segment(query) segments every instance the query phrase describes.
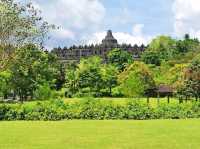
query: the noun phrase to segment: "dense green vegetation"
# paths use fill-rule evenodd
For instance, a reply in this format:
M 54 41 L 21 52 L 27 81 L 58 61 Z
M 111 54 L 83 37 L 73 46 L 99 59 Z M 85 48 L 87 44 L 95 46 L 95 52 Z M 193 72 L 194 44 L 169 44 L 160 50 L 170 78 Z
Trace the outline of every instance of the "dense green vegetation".
M 34 7 L 32 3 L 28 3 L 27 5 L 18 3 L 12 0 L 1 0 L 0 3 L 0 18 L 1 22 L 0 27 L 0 71 L 7 69 L 8 65 L 15 59 L 15 50 L 20 49 L 20 47 L 22 47 L 27 44 L 35 44 L 41 47 L 42 44 L 44 40 L 47 36 L 49 30 L 55 28 L 54 25 L 49 25 L 48 22 L 44 21 L 40 15 L 41 13 L 36 9 Z
M 114 102 L 111 100 L 106 100 L 94 99 L 90 99 L 86 99 L 75 102 L 65 102 L 62 100 L 54 100 L 38 102 L 35 102 L 31 104 L 0 104 L 0 120 L 47 120 L 51 121 L 69 119 L 82 119 L 99 120 L 120 119 L 122 120 L 127 119 L 136 120 L 159 119 L 174 119 L 195 118 L 200 118 L 200 102 L 189 102 L 180 104 L 177 102 L 172 102 L 171 104 L 167 104 L 167 102 L 154 105 L 146 103 L 142 100 L 126 100 L 122 103 Z
M 11 98 L 14 100 L 26 101 L 65 97 L 83 97 L 87 96 L 100 97 L 136 97 L 157 96 L 157 90 L 160 85 L 166 85 L 174 89 L 174 96 L 181 99 L 199 98 L 200 94 L 199 90 L 200 56 L 200 42 L 196 39 L 192 39 L 187 33 L 184 39 L 178 40 L 168 36 L 161 36 L 155 37 L 147 47 L 142 55 L 140 60 L 135 60 L 131 54 L 127 51 L 116 48 L 108 52 L 104 59 L 96 56 L 83 59 L 78 63 L 70 64 L 72 63 L 64 64 L 51 52 L 44 52 L 41 46 L 48 32 L 53 26 L 42 20 L 40 16 L 31 4 L 25 5 L 8 1 L 1 2 L 1 13 L 6 14 L 1 16 L 5 22 L 0 26 L 1 30 L 0 45 L 0 57 L 2 58 L 0 66 L 0 99 L 6 99 Z M 4 29 L 6 24 L 13 29 L 12 32 Z M 15 21 L 8 22 L 9 17 L 14 17 Z M 13 40 L 9 39 L 14 36 Z
M 44 51 L 42 46 L 43 40 L 48 36 L 48 31 L 55 27 L 46 22 L 40 17 L 40 13 L 35 10 L 32 4 L 25 5 L 8 0 L 0 2 L 0 10 L 3 15 L 0 16 L 5 22 L 0 25 L 1 30 L 0 43 L 0 56 L 1 60 L 0 67 L 0 100 L 5 101 L 17 101 L 48 100 L 32 106 L 28 106 L 19 104 L 1 104 L 0 113 L 1 120 L 50 120 L 73 119 L 133 119 L 178 118 L 198 118 L 200 90 L 200 44 L 198 40 L 190 38 L 186 33 L 185 38 L 178 40 L 168 36 L 161 36 L 155 37 L 142 54 L 140 59 L 134 59 L 132 55 L 127 51 L 116 48 L 108 52 L 104 59 L 96 56 L 81 59 L 80 62 L 63 64 L 57 56 L 50 52 Z M 155 108 L 145 104 L 138 103 L 133 100 L 123 105 L 117 105 L 110 103 L 101 102 L 92 98 L 83 102 L 73 104 L 65 103 L 58 99 L 66 98 L 85 97 L 112 97 L 137 98 L 146 98 L 159 96 L 158 90 L 161 85 L 165 85 L 173 89 L 173 96 L 181 102 L 185 99 L 186 101 L 195 99 L 195 103 L 183 104 L 171 104 L 160 105 Z M 13 30 L 5 30 L 5 25 Z M 169 96 L 168 94 L 163 96 Z
M 51 149 L 64 149 L 68 148 L 73 149 L 80 149 L 84 148 L 91 149 L 111 149 L 115 148 L 122 149 L 132 148 L 143 149 L 147 148 L 152 149 L 158 149 L 162 148 L 167 149 L 186 149 L 190 148 L 195 149 L 199 149 L 200 144 L 199 140 L 200 136 L 199 128 L 200 120 L 191 119 L 189 120 L 166 120 L 144 121 L 76 121 L 50 122 L 0 122 L 0 130 L 1 134 L 0 139 L 0 148 L 5 149 L 42 149 L 46 148 Z
M 41 16 L 41 12 L 36 9 L 32 3 L 25 4 L 12 0 L 0 0 L 0 114 L 0 121 L 15 121 L 13 122 L 0 122 L 0 148 L 7 149 L 17 149 L 48 148 L 50 149 L 75 148 L 145 148 L 154 149 L 158 148 L 179 149 L 190 148 L 195 149 L 199 149 L 199 121 L 191 118 L 200 118 L 200 42 L 196 39 L 192 39 L 187 33 L 183 39 L 174 39 L 168 36 L 159 36 L 154 38 L 137 60 L 129 51 L 116 48 L 112 49 L 102 57 L 97 56 L 84 58 L 77 62 L 64 63 L 52 52 L 44 50 L 43 44 L 45 39 L 48 39 L 48 32 L 56 27 L 47 23 Z M 190 119 L 188 120 L 161 120 L 153 121 L 154 119 Z M 118 120 L 152 120 L 152 121 L 116 121 Z M 168 94 L 159 94 L 161 89 Z M 94 121 L 96 120 L 116 120 L 114 121 Z M 43 122 L 45 121 L 59 121 L 61 122 Z M 62 120 L 78 120 L 76 121 L 61 121 Z M 82 119 L 91 121 L 77 121 Z M 174 97 L 169 100 L 170 95 Z M 30 122 L 32 121 L 42 121 L 40 122 Z M 159 96 L 168 97 L 163 98 Z

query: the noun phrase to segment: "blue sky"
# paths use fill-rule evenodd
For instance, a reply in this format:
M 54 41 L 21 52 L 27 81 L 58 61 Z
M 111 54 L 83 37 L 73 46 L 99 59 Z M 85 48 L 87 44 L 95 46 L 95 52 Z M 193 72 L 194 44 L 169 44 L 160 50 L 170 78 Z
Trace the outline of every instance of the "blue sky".
M 108 10 L 106 18 L 106 23 L 110 23 L 107 25 L 117 30 L 130 32 L 133 25 L 134 24 L 139 24 L 137 23 L 144 24 L 145 26 L 145 32 L 150 33 L 148 34 L 163 33 L 170 32 L 172 29 L 172 24 L 169 23 L 172 22 L 173 16 L 173 15 L 172 11 L 168 11 L 171 9 L 172 1 L 173 0 L 139 0 L 141 1 L 135 0 L 103 0 L 103 4 L 104 3 L 107 10 Z M 120 19 L 115 21 L 118 21 L 122 20 L 122 22 L 121 23 L 115 22 L 113 25 L 112 21 L 113 21 L 112 17 Z M 157 26 L 159 23 L 159 29 Z M 128 20 L 123 20 L 126 19 Z
M 51 33 L 51 39 L 45 44 L 49 48 L 60 46 L 69 46 L 75 44 L 84 44 L 99 43 L 106 34 L 106 30 L 111 29 L 114 35 L 118 40 L 119 43 L 142 44 L 142 43 L 147 44 L 156 36 L 161 34 L 170 35 L 176 38 L 182 37 L 185 33 L 189 33 L 193 36 L 200 37 L 200 0 L 47 0 L 32 0 L 34 5 L 43 12 L 43 16 L 47 21 L 61 27 L 60 29 Z

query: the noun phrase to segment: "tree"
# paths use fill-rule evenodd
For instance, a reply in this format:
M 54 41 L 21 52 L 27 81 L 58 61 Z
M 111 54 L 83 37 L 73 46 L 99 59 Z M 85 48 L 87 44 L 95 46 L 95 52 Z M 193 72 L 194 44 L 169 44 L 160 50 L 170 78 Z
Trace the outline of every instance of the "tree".
M 66 72 L 66 77 L 65 75 L 66 81 L 66 86 L 68 90 L 67 95 L 71 97 L 73 95 L 78 91 L 78 80 L 77 76 L 78 77 L 76 73 L 77 65 L 73 64 L 69 64 L 71 65 L 68 65 Z
M 112 88 L 116 86 L 117 84 L 117 79 L 118 71 L 116 67 L 109 64 L 103 64 L 101 58 L 94 56 L 96 57 L 90 57 L 85 59 L 81 59 L 80 63 L 78 65 L 71 67 L 67 67 L 66 74 L 66 86 L 68 89 L 68 95 L 71 96 L 79 92 L 80 93 L 82 94 L 83 92 L 92 95 L 99 95 L 102 89 L 106 89 L 110 95 L 111 97 L 112 92 Z
M 180 40 L 179 41 L 178 40 L 176 44 L 177 50 L 179 53 L 184 53 L 188 52 L 190 48 L 187 41 L 185 39 L 184 41 Z
M 148 52 L 144 52 L 146 53 L 142 54 L 142 61 L 146 63 L 147 64 L 153 64 L 157 66 L 160 66 L 161 62 L 161 60 L 158 53 L 154 51 L 150 51 Z
M 192 51 L 196 50 L 199 45 L 199 41 L 195 39 L 191 39 L 189 35 L 187 34 L 186 33 L 184 40 L 180 40 L 176 42 L 176 48 L 178 52 L 184 54 L 190 51 Z
M 49 25 L 45 20 L 44 22 L 41 16 L 40 17 L 40 12 L 36 9 L 34 7 L 31 3 L 29 3 L 25 5 L 21 3 L 14 2 L 14 0 L 1 0 L 0 3 L 0 71 L 6 68 L 9 63 L 15 56 L 15 50 L 18 48 L 30 43 L 33 44 L 42 45 L 43 42 L 49 30 L 50 29 L 55 27 L 53 25 Z
M 190 35 L 189 34 L 185 34 L 184 38 L 185 40 L 189 40 L 190 39 Z
M 65 71 L 65 67 L 63 63 L 60 63 L 59 66 L 58 73 L 57 74 L 55 86 L 56 90 L 61 90 L 62 89 L 64 85 L 66 80 L 65 81 L 65 76 L 66 72 Z
M 88 93 L 91 94 L 99 94 L 101 88 L 102 90 L 103 86 L 103 82 L 101 74 L 102 59 L 98 57 L 94 56 L 86 59 L 81 59 L 80 63 L 78 64 L 76 69 L 75 70 L 73 69 L 67 71 L 67 75 L 66 80 L 67 78 L 67 84 L 70 88 L 70 90 L 74 92 L 78 92 L 82 93 L 83 91 Z
M 153 64 L 160 65 L 160 62 L 163 60 L 169 60 L 169 59 L 174 57 L 177 53 L 176 48 L 176 41 L 170 37 L 166 36 L 158 36 L 157 38 L 153 39 L 151 43 L 149 45 L 145 52 L 143 53 L 142 58 L 145 63 L 150 64 L 148 63 Z
M 118 72 L 117 68 L 112 65 L 108 64 L 109 65 L 104 65 L 101 69 L 101 73 L 104 86 L 104 87 L 109 89 L 109 93 L 111 97 L 112 95 L 112 88 L 115 87 L 116 87 L 117 83 L 117 78 Z
M 184 98 L 183 97 L 183 96 L 187 97 L 185 96 L 190 96 L 189 93 L 191 91 L 187 90 L 190 89 L 186 86 L 185 85 L 185 79 L 184 81 L 185 76 L 185 72 L 188 66 L 188 64 L 176 64 L 176 65 L 168 70 L 169 71 L 165 73 L 165 77 L 167 84 L 168 84 L 173 87 L 174 91 L 176 91 L 176 92 L 180 99 Z
M 33 99 L 33 94 L 36 89 L 41 85 L 45 84 L 49 84 L 53 89 L 55 82 L 55 78 L 57 71 L 57 64 L 56 59 L 52 54 L 46 53 L 37 48 L 36 46 L 32 45 L 28 45 L 21 48 L 16 51 L 16 56 L 15 61 L 11 64 L 10 69 L 11 73 L 12 71 L 12 76 L 11 81 L 14 92 L 20 97 L 21 101 L 25 101 L 28 97 L 32 97 Z
M 172 85 L 174 88 L 177 88 L 183 80 L 184 79 L 184 75 L 185 71 L 188 66 L 188 64 L 176 64 L 174 67 L 170 68 L 166 74 L 165 75 L 166 81 L 167 79 L 168 84 Z
M 126 51 L 119 49 L 114 49 L 108 53 L 107 58 L 108 63 L 113 65 L 116 66 L 119 71 L 123 71 L 126 67 L 128 65 L 133 62 L 133 58 L 132 58 L 131 54 L 130 54 Z
M 135 62 L 126 69 L 128 70 L 126 70 L 119 75 L 119 80 L 122 91 L 125 95 L 129 97 L 133 97 L 144 96 L 147 91 L 148 93 L 148 90 L 156 88 L 155 87 L 155 83 L 153 79 L 152 75 L 149 69 L 144 63 L 139 62 Z
M 0 73 L 0 97 L 3 96 L 5 100 L 6 98 L 7 100 L 8 95 L 11 91 L 11 82 L 10 82 L 12 75 L 10 71 L 3 71 L 1 72 Z
M 188 97 L 195 97 L 196 99 L 200 97 L 200 55 L 197 55 L 192 61 L 190 65 L 188 66 L 184 72 L 184 77 L 181 83 L 181 84 L 178 89 L 178 93 L 183 96 Z

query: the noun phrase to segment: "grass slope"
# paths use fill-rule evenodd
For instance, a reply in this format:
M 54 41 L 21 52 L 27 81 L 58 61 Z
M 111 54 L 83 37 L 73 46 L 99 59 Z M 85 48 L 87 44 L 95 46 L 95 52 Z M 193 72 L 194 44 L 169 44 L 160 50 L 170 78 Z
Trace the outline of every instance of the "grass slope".
M 121 149 L 161 149 L 159 148 L 168 149 L 199 149 L 200 145 L 200 120 L 157 120 L 155 121 L 73 121 L 51 122 L 0 122 L 0 149 L 46 149 L 44 148 L 53 149 Z

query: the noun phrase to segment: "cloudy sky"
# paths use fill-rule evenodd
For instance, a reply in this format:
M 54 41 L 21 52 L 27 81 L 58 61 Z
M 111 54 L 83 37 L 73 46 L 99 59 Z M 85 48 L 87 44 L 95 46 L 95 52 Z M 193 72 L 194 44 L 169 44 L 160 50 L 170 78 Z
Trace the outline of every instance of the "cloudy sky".
M 69 46 L 74 44 L 99 43 L 106 34 L 106 30 L 110 29 L 114 31 L 114 36 L 117 38 L 119 43 L 146 44 L 154 37 L 161 34 L 170 35 L 176 38 L 181 38 L 185 33 L 189 33 L 193 36 L 200 38 L 200 0 L 32 0 L 35 6 L 43 12 L 42 14 L 45 19 L 51 23 L 60 26 L 60 30 L 55 31 L 51 33 L 51 39 L 45 44 L 50 48 L 60 46 Z

